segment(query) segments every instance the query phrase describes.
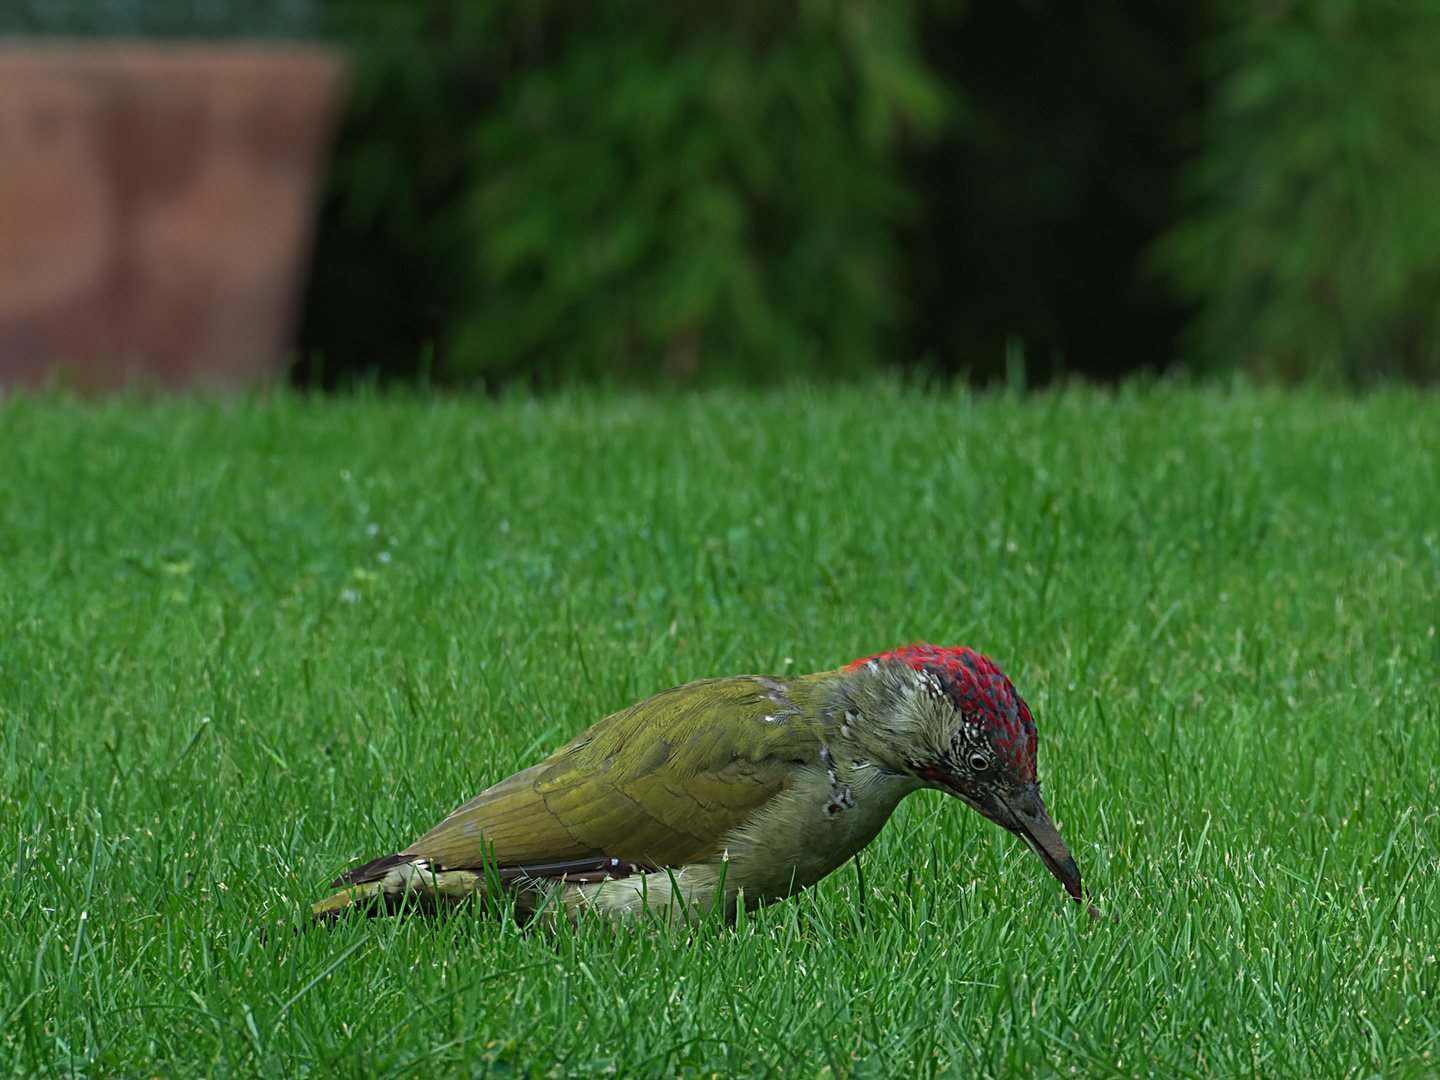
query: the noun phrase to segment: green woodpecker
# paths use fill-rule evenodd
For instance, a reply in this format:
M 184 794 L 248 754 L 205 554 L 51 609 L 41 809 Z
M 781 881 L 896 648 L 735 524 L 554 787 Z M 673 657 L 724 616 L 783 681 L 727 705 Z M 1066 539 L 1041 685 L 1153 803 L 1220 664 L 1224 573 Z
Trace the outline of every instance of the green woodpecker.
M 945 790 L 1025 841 L 1077 902 L 1082 876 L 1046 811 L 1036 774 L 1037 727 L 1010 681 L 990 659 L 966 648 L 942 648 L 920 644 L 856 661 L 839 670 L 804 676 L 743 676 L 693 682 L 661 693 L 595 724 L 541 763 L 512 775 L 465 803 L 403 851 L 351 869 L 333 883 L 338 891 L 312 908 L 321 917 L 355 904 L 394 906 L 408 898 L 432 903 L 457 902 L 478 893 L 512 896 L 521 917 L 548 911 L 574 917 L 587 910 L 609 917 L 649 910 L 693 921 L 720 902 L 726 916 L 804 890 L 835 870 L 873 840 L 904 796 L 923 787 Z

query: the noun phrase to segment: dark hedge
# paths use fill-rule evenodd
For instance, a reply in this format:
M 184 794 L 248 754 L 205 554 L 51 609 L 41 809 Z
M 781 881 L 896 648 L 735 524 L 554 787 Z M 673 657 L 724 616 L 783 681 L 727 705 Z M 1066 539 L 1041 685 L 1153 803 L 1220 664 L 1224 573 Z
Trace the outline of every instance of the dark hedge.
M 1071 373 L 1112 380 L 1144 367 L 1352 383 L 1440 376 L 1440 0 L 713 0 L 110 0 L 10 0 L 0 4 L 0 32 L 127 36 L 330 37 L 353 49 L 356 89 L 338 142 L 303 313 L 296 380 L 333 385 L 363 378 L 690 385 L 854 376 L 885 366 L 1020 386 Z

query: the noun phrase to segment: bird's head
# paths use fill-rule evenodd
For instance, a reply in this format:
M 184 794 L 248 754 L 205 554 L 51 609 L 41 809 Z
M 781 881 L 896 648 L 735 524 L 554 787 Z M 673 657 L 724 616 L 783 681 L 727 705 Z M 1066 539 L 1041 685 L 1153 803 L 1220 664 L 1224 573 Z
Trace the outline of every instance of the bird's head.
M 1081 899 L 1081 876 L 1072 856 L 1046 812 L 1037 776 L 1037 738 L 1035 721 L 1011 683 L 991 659 L 967 648 L 948 648 L 917 644 L 852 662 L 843 671 L 852 677 L 847 697 L 854 708 L 845 714 L 868 744 L 881 744 L 885 767 L 912 775 L 921 785 L 952 793 L 988 818 L 1027 841 L 1045 865 L 1077 902 Z

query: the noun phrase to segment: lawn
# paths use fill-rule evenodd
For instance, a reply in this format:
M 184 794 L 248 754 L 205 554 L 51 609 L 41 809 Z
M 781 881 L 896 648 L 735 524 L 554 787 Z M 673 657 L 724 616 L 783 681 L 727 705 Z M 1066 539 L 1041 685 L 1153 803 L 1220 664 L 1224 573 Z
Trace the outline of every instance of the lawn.
M 357 1077 L 1440 1076 L 1440 396 L 1398 392 L 1355 398 L 1133 385 L 1117 392 L 924 396 L 885 384 L 826 392 L 657 398 L 580 393 L 543 401 L 375 395 L 81 403 L 49 396 L 0 402 L 0 987 L 0 1075 Z M 436 919 L 363 920 L 295 931 L 295 918 L 347 864 L 398 849 L 477 789 L 542 757 L 593 719 L 680 681 L 722 674 L 818 670 L 915 639 L 980 647 L 1007 669 L 1038 718 L 1045 794 L 1105 917 L 1093 923 L 1018 842 L 954 800 L 927 791 L 905 801 L 856 868 L 725 930 L 528 933 L 475 909 Z

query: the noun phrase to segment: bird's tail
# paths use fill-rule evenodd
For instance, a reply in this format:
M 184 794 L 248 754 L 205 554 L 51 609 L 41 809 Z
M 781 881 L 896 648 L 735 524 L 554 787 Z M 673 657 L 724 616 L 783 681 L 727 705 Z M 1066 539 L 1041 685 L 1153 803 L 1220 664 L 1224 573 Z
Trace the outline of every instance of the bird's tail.
M 378 881 L 341 889 L 325 899 L 312 905 L 312 915 L 318 919 L 327 919 L 336 917 L 348 909 L 358 905 L 363 906 L 377 898 L 381 889 Z
M 318 919 L 331 919 L 354 907 L 373 909 L 385 898 L 386 886 L 403 888 L 406 878 L 395 873 L 402 868 L 413 873 L 414 856 L 395 854 L 373 860 L 343 873 L 331 883 L 331 888 L 336 890 L 332 895 L 312 905 L 312 915 Z

